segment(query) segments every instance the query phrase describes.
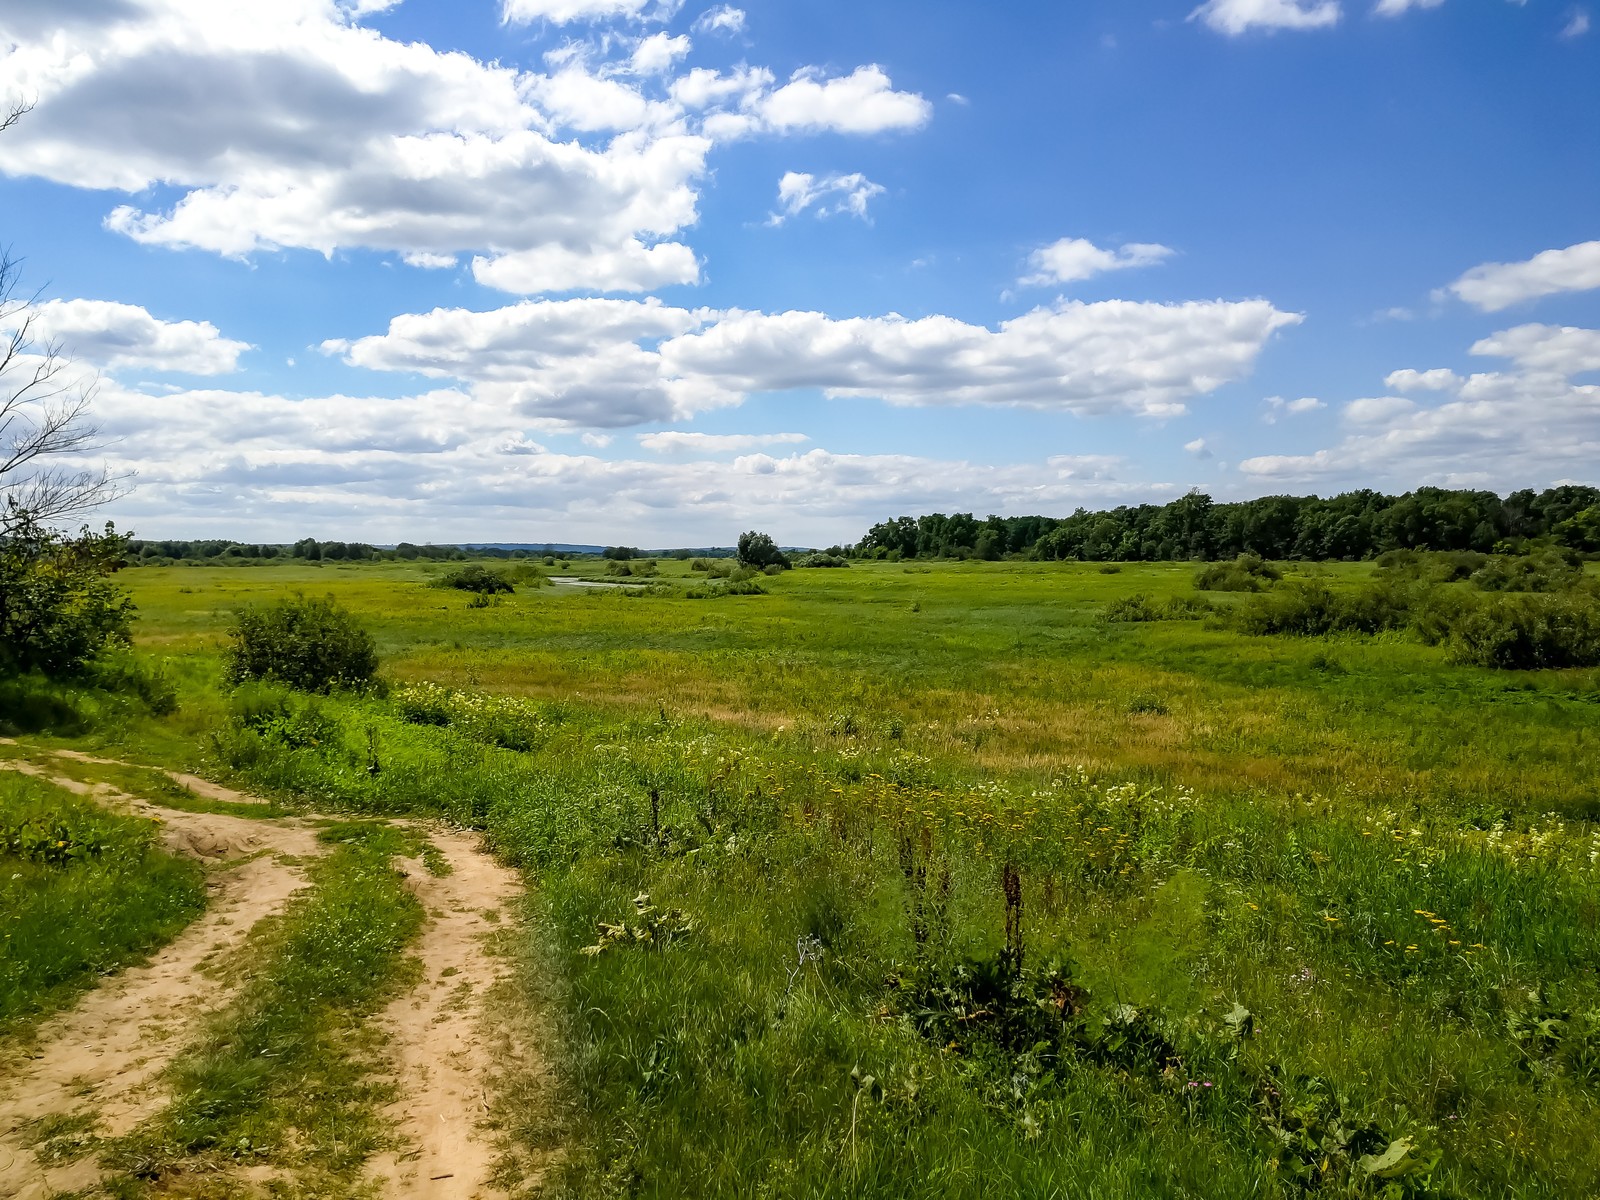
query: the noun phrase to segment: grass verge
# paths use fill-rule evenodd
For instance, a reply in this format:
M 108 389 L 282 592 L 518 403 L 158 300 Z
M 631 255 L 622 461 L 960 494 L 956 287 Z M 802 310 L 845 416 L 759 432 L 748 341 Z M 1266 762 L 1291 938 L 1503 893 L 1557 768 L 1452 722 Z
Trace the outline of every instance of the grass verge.
M 106 811 L 95 803 L 42 780 L 0 776 L 0 1035 L 15 1031 L 66 1004 L 96 979 L 142 957 L 172 939 L 203 910 L 206 896 L 201 868 L 160 850 L 153 822 Z

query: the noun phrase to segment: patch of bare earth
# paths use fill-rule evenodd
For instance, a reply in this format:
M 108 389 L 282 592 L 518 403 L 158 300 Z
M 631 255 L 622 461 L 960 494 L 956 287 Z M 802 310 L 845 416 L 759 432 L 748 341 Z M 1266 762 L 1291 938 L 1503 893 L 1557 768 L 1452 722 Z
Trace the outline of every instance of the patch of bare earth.
M 540 1070 L 531 1048 L 509 1022 L 493 1020 L 489 1006 L 491 993 L 508 983 L 513 964 L 494 947 L 523 892 L 519 876 L 482 852 L 473 835 L 435 830 L 430 837 L 450 867 L 448 875 L 429 875 L 418 865 L 408 878 L 430 917 L 415 951 L 423 966 L 422 983 L 390 1005 L 380 1018 L 402 1098 L 386 1112 L 406 1144 L 404 1149 L 375 1159 L 371 1173 L 381 1196 L 398 1200 L 489 1200 L 537 1183 L 540 1164 L 522 1162 L 514 1184 L 506 1178 L 501 1150 L 505 1137 L 492 1116 L 492 1083 L 511 1073 L 522 1077 Z
M 104 1138 L 122 1135 L 159 1110 L 164 1099 L 157 1085 L 160 1074 L 206 1017 L 226 1003 L 232 989 L 201 968 L 238 947 L 258 921 L 278 911 L 305 882 L 301 868 L 281 859 L 306 858 L 319 852 L 314 830 L 300 821 L 255 821 L 234 817 L 167 810 L 109 787 L 61 778 L 32 763 L 11 760 L 0 767 L 41 777 L 68 789 L 163 821 L 163 841 L 171 850 L 217 863 L 207 882 L 212 895 L 206 913 L 150 961 L 108 979 L 70 1010 L 48 1021 L 27 1041 L 0 1048 L 0 1200 L 34 1200 L 95 1185 L 101 1173 L 90 1156 L 64 1163 L 42 1162 L 33 1145 L 42 1122 L 78 1118 Z

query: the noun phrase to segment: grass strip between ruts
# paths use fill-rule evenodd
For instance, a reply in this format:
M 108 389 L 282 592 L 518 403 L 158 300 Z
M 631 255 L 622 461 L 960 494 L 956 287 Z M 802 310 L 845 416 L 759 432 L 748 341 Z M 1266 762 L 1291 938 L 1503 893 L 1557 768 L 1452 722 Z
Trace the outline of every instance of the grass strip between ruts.
M 214 1019 L 198 1044 L 168 1071 L 174 1099 L 164 1111 L 113 1148 L 105 1161 L 125 1173 L 112 1189 L 124 1196 L 162 1194 L 176 1184 L 185 1195 L 230 1195 L 229 1168 L 237 1166 L 289 1171 L 318 1195 L 338 1194 L 388 1137 L 377 1110 L 393 1096 L 382 1066 L 378 1034 L 364 1022 L 412 975 L 413 963 L 404 954 L 425 916 L 390 859 L 421 851 L 413 834 L 382 823 L 352 822 L 331 826 L 320 835 L 334 849 L 309 869 L 313 887 L 297 897 L 273 927 L 254 936 L 246 953 L 260 957 L 263 965 L 231 1005 Z

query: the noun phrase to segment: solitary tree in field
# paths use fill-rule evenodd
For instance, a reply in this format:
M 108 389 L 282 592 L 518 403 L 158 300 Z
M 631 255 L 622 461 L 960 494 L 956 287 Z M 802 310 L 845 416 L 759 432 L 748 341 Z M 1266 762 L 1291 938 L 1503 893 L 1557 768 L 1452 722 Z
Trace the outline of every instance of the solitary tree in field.
M 741 565 L 758 569 L 774 565 L 787 569 L 790 565 L 787 556 L 783 554 L 771 536 L 765 533 L 750 530 L 739 537 L 737 547 L 737 558 Z

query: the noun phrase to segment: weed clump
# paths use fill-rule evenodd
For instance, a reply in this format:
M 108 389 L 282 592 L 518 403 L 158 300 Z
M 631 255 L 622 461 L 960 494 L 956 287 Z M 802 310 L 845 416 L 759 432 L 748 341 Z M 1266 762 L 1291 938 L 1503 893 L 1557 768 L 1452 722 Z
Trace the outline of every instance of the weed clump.
M 350 613 L 330 598 L 316 599 L 301 596 L 267 605 L 252 605 L 237 612 L 230 633 L 230 643 L 224 655 L 226 677 L 233 685 L 253 680 L 280 682 L 305 691 L 327 692 L 337 688 L 362 688 L 371 682 L 379 665 L 375 642 Z
M 1214 605 L 1200 597 L 1176 596 L 1163 600 L 1155 600 L 1142 592 L 1110 602 L 1102 611 L 1101 620 L 1110 623 L 1137 623 L 1199 619 L 1215 612 Z

